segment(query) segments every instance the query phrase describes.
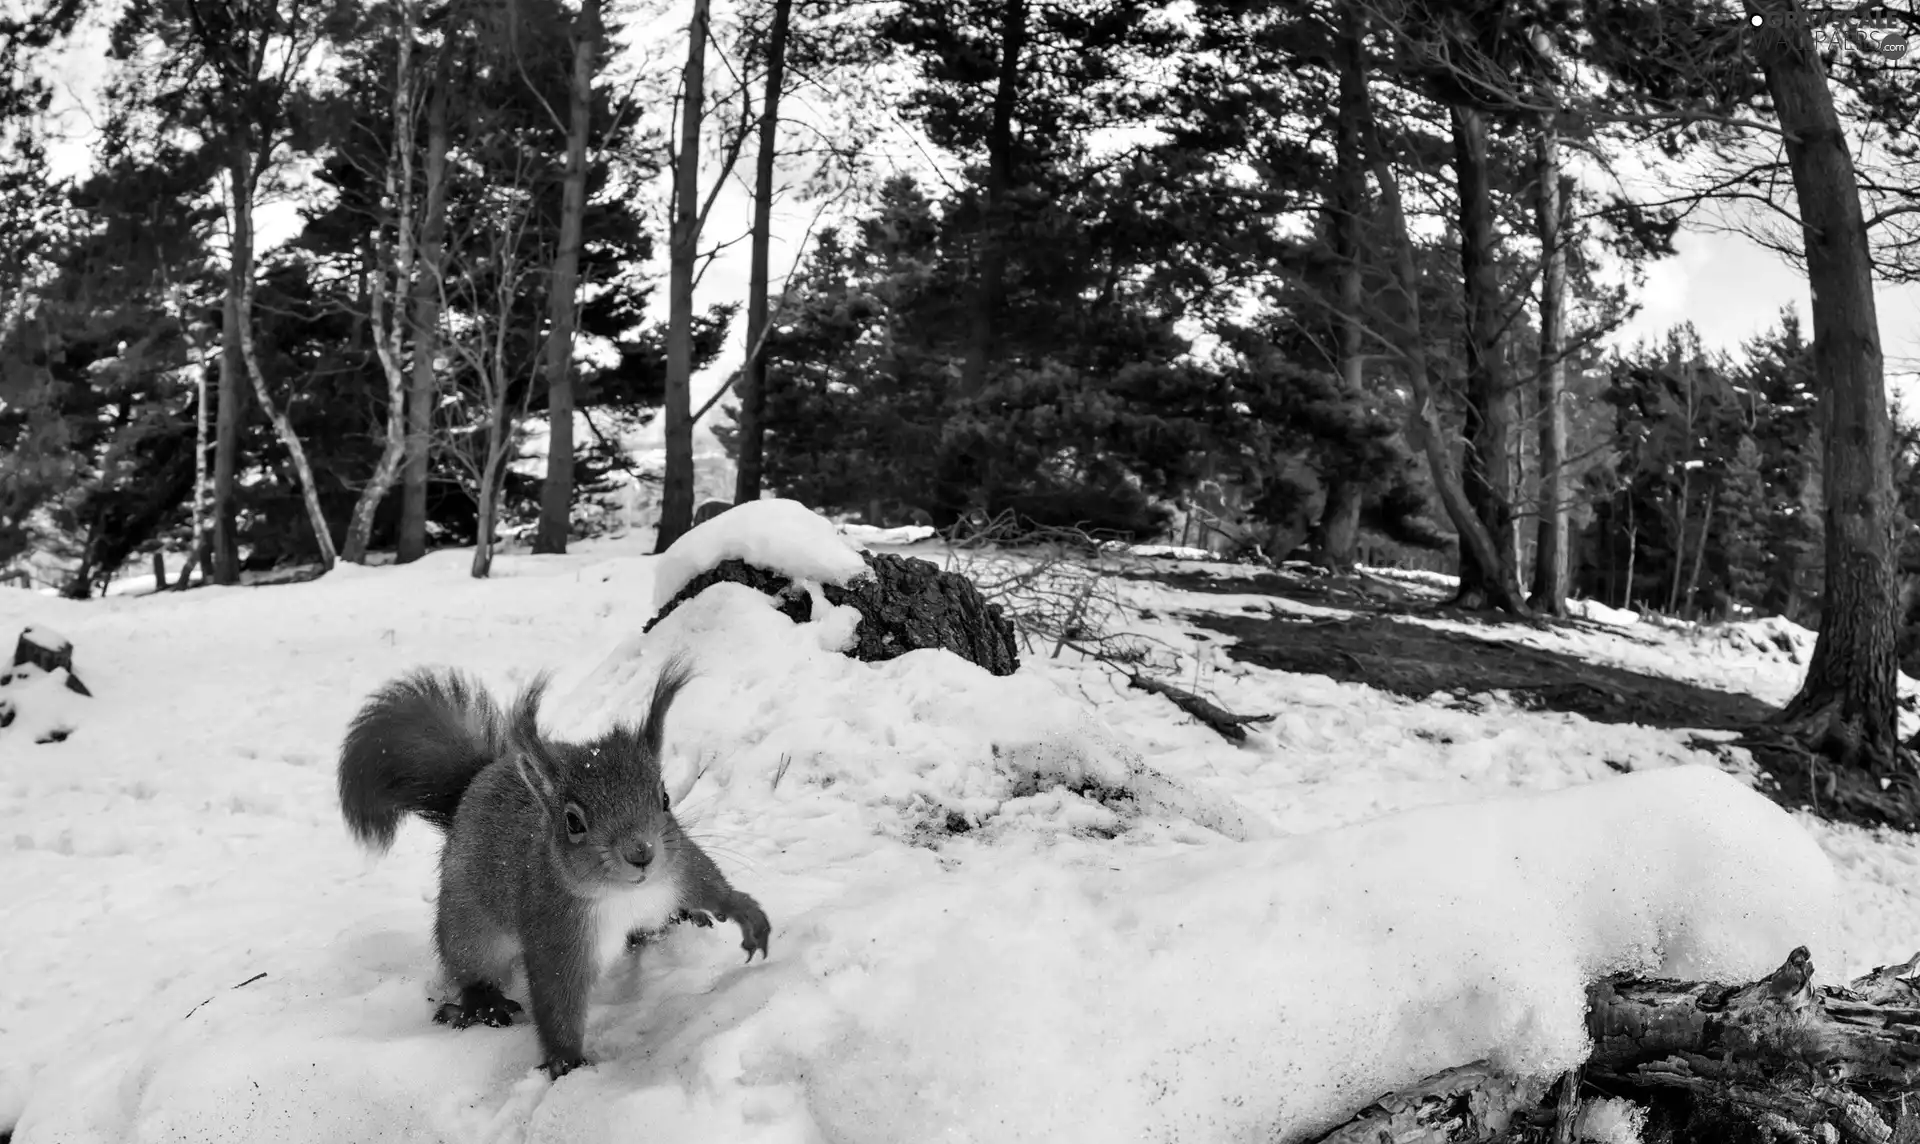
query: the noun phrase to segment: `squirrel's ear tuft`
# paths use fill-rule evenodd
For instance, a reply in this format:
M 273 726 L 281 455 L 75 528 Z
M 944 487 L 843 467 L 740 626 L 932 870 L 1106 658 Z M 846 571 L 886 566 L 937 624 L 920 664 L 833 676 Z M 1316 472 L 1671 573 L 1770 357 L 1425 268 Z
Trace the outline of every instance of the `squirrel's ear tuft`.
M 639 739 L 644 748 L 653 758 L 658 759 L 661 754 L 666 715 L 680 691 L 692 678 L 692 671 L 684 656 L 677 655 L 667 662 L 656 682 L 644 721 L 639 730 Z
M 508 731 L 515 768 L 532 793 L 544 803 L 553 801 L 559 783 L 558 761 L 540 733 L 538 726 L 539 709 L 550 680 L 548 673 L 542 672 L 526 685 L 515 699 L 508 716 Z

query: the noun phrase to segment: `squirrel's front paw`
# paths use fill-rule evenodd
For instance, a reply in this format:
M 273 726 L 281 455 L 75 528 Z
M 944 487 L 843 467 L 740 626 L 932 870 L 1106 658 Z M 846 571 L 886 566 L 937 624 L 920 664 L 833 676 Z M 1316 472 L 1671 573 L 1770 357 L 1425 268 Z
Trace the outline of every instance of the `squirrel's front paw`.
M 770 934 L 770 924 L 764 911 L 750 895 L 736 891 L 731 894 L 724 911 L 716 914 L 719 920 L 734 920 L 739 925 L 743 938 L 741 946 L 747 953 L 747 961 L 751 961 L 756 950 L 765 959 L 768 954 L 768 941 Z
M 585 1066 L 591 1063 L 583 1057 L 573 1056 L 571 1057 L 555 1057 L 548 1060 L 540 1066 L 549 1076 L 551 1080 L 556 1081 L 577 1068 Z
M 522 1012 L 522 1006 L 504 995 L 496 986 L 485 983 L 462 987 L 460 1000 L 443 1003 L 435 1012 L 434 1021 L 459 1030 L 478 1023 L 494 1028 L 511 1026 L 515 1014 Z

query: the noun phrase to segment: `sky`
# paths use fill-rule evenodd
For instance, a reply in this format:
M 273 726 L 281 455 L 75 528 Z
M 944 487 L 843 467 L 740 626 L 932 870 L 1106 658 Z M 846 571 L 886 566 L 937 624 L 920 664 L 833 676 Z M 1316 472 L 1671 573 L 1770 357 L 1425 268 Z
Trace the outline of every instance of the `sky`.
M 1778 255 L 1739 235 L 1704 229 L 1683 231 L 1675 238 L 1676 256 L 1647 265 L 1644 283 L 1636 295 L 1641 311 L 1609 341 L 1618 348 L 1657 338 L 1676 325 L 1691 320 L 1707 350 L 1737 351 L 1740 345 L 1771 327 L 1784 307 L 1795 307 L 1804 321 L 1810 321 L 1810 298 L 1805 278 Z M 78 173 L 88 164 L 86 108 L 96 105 L 104 68 L 104 22 L 96 16 L 83 35 L 67 49 L 55 69 L 60 87 L 56 105 L 71 138 L 54 146 L 53 164 L 59 174 Z M 1909 415 L 1920 416 L 1920 285 L 1879 285 L 1875 292 L 1891 393 Z M 742 307 L 724 355 L 693 379 L 693 407 L 700 408 L 744 357 L 744 305 L 749 289 L 749 247 L 741 240 L 728 246 L 709 264 L 697 288 L 697 308 L 733 301 Z M 775 208 L 771 262 L 775 294 L 812 229 L 820 225 L 814 205 L 787 199 Z M 745 156 L 714 205 L 704 238 L 709 246 L 739 238 L 749 227 L 751 156 Z M 258 221 L 261 238 L 268 244 L 290 237 L 298 225 L 291 206 L 268 207 Z M 882 137 L 880 167 L 924 168 L 923 154 L 904 139 Z M 651 299 L 654 319 L 665 320 L 664 261 L 661 286 Z M 641 439 L 657 438 L 662 427 L 656 422 Z M 700 424 L 703 431 L 719 415 L 717 407 Z M 713 171 L 703 173 L 703 188 L 711 186 Z M 660 21 L 659 31 L 668 32 L 671 15 Z

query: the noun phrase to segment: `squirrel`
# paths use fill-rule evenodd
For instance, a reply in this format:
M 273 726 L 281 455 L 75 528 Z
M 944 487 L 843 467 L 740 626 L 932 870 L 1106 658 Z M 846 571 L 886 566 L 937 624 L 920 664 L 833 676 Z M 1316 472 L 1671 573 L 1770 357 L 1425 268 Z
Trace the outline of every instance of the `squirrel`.
M 390 681 L 373 693 L 350 723 L 340 752 L 338 786 L 343 817 L 358 842 L 378 854 L 390 848 L 402 815 L 411 812 L 444 833 L 435 932 L 436 951 L 459 999 L 439 1005 L 433 1020 L 455 1027 L 509 1025 L 522 1007 L 502 993 L 516 956 L 523 961 L 544 1068 L 554 1080 L 582 1064 L 588 994 L 601 973 L 644 935 L 674 922 L 737 921 L 748 958 L 767 955 L 770 923 L 756 899 L 733 888 L 711 859 L 678 825 L 662 780 L 661 745 L 666 714 L 691 674 L 678 658 L 657 679 L 643 722 L 620 724 L 591 742 L 573 743 L 543 736 L 536 724 L 548 677 L 536 677 L 504 712 L 480 684 L 456 671 L 423 669 Z

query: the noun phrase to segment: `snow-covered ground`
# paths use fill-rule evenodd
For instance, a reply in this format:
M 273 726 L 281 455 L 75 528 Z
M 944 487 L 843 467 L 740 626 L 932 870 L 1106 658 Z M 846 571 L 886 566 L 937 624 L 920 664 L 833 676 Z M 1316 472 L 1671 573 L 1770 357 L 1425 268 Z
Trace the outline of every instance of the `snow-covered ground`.
M 730 553 L 779 562 L 817 581 L 856 572 L 849 536 L 778 501 L 724 513 L 659 559 L 644 535 L 582 544 L 566 557 L 501 556 L 489 582 L 467 578 L 468 552 L 439 552 L 412 566 L 339 570 L 313 583 L 77 602 L 0 589 L 0 640 L 33 623 L 70 637 L 90 699 L 35 678 L 0 745 L 0 1131 L 17 1122 L 16 1144 L 123 1140 L 833 1142 L 1293 1139 L 1435 1069 L 1481 1057 L 1551 1071 L 1581 1056 L 1581 981 L 1617 967 L 1754 977 L 1805 942 L 1831 982 L 1920 948 L 1920 851 L 1909 841 L 1781 813 L 1674 733 L 1486 703 L 1479 711 L 1233 662 L 1224 639 L 1181 622 L 1182 611 L 1337 610 L 1127 581 L 1123 593 L 1154 616 L 1133 625 L 1185 665 L 1181 679 L 1235 710 L 1276 714 L 1237 747 L 1091 663 L 1027 655 L 1018 674 L 997 679 L 942 651 L 862 665 L 839 654 L 853 617 L 815 597 L 815 623 L 793 626 L 756 592 L 721 584 L 640 635 L 669 586 Z M 744 965 L 731 930 L 682 927 L 601 982 L 586 1041 L 597 1066 L 548 1082 L 530 1026 L 452 1031 L 429 1020 L 440 984 L 430 938 L 438 837 L 415 821 L 377 862 L 354 848 L 337 811 L 333 764 L 344 725 L 374 686 L 417 664 L 459 664 L 500 690 L 557 668 L 548 726 L 576 738 L 634 712 L 662 663 L 682 651 L 699 672 L 668 720 L 668 781 L 681 821 L 772 918 L 771 960 Z M 1763 621 L 1688 631 L 1617 622 L 1576 633 L 1504 633 L 1596 659 L 1777 699 L 1792 691 L 1811 636 Z M 1629 1113 L 1597 1105 L 1588 1120 L 1616 1126 Z M 63 743 L 34 743 L 52 725 L 75 728 Z

